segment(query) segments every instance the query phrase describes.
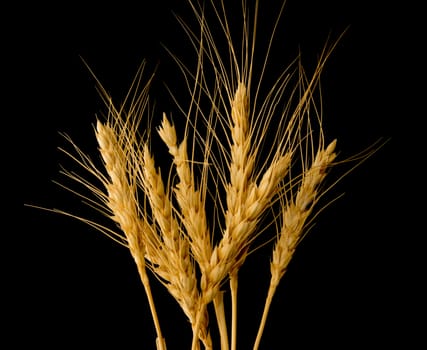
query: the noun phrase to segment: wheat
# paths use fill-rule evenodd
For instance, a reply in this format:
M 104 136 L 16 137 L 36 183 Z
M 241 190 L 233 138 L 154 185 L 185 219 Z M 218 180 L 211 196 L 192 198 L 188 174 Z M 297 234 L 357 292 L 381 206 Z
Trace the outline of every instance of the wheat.
M 203 274 L 207 268 L 212 251 L 211 240 L 211 236 L 208 228 L 204 201 L 201 193 L 195 187 L 193 175 L 190 165 L 191 161 L 188 157 L 187 152 L 187 143 L 185 138 L 179 146 L 177 143 L 176 131 L 173 125 L 169 123 L 165 114 L 161 126 L 158 131 L 160 136 L 167 146 L 171 155 L 172 155 L 179 181 L 176 185 L 175 192 L 182 216 L 181 220 L 185 226 L 186 232 L 190 241 L 192 254 L 199 265 Z
M 310 168 L 303 173 L 298 190 L 294 198 L 286 199 L 287 194 L 284 193 L 282 199 L 285 198 L 282 202 L 282 226 L 280 231 L 272 253 L 270 286 L 268 291 L 263 315 L 255 343 L 254 350 L 258 349 L 265 324 L 273 296 L 279 283 L 285 272 L 298 244 L 303 236 L 305 224 L 313 209 L 319 194 L 317 189 L 326 176 L 326 171 L 331 165 L 336 156 L 334 152 L 336 144 L 336 139 L 325 148 L 319 150 Z
M 104 125 L 98 121 L 97 124 L 96 136 L 100 149 L 100 153 L 104 161 L 106 170 L 111 180 L 105 184 L 108 194 L 107 200 L 108 206 L 113 214 L 112 219 L 117 222 L 126 236 L 129 249 L 135 261 L 142 281 L 149 299 L 151 309 L 156 328 L 158 349 L 165 350 L 165 345 L 158 320 L 151 294 L 151 290 L 148 277 L 146 273 L 144 256 L 145 254 L 144 236 L 150 231 L 149 226 L 144 219 L 139 217 L 138 203 L 135 196 L 136 190 L 135 176 L 129 167 L 128 158 L 122 146 L 121 148 L 115 130 L 108 125 Z
M 147 296 L 157 335 L 156 345 L 158 350 L 166 350 L 166 342 L 161 331 L 147 272 L 152 272 L 176 301 L 189 321 L 192 331 L 192 350 L 214 349 L 209 323 L 209 304 L 213 302 L 222 350 L 237 349 L 237 331 L 238 274 L 249 254 L 257 248 L 254 242 L 275 225 L 278 231 L 271 255 L 270 271 L 271 277 L 263 312 L 254 344 L 254 350 L 259 348 L 273 296 L 315 212 L 316 205 L 327 190 L 322 186 L 329 169 L 336 164 L 335 140 L 326 146 L 321 111 L 316 105 L 316 92 L 322 70 L 335 45 L 325 47 L 310 78 L 305 72 L 298 58 L 282 71 L 275 82 L 261 95 L 271 40 L 256 78 L 253 74 L 258 0 L 255 5 L 253 19 L 249 19 L 247 4 L 243 1 L 241 51 L 237 50 L 230 29 L 224 1 L 209 3 L 228 46 L 221 52 L 203 8 L 188 0 L 200 25 L 200 34 L 196 34 L 178 17 L 196 51 L 197 66 L 194 72 L 173 56 L 183 74 L 190 97 L 189 106 L 177 105 L 185 120 L 185 130 L 182 140 L 178 141 L 177 130 L 165 113 L 157 131 L 172 158 L 167 179 L 163 177 L 150 148 L 151 132 L 139 133 L 140 121 L 147 116 L 149 80 L 140 90 L 143 66 L 139 70 L 123 105 L 117 109 L 98 81 L 99 89 L 108 109 L 108 116 L 104 122 L 97 120 L 95 134 L 105 169 L 101 170 L 67 137 L 77 153 L 63 151 L 98 180 L 103 188 L 72 172 L 63 171 L 69 178 L 89 189 L 96 198 L 90 199 L 71 189 L 113 220 L 120 229 L 120 233 L 89 220 L 76 217 L 108 234 L 128 247 L 135 262 Z M 231 328 L 227 324 L 224 297 L 228 281 L 231 294 Z M 283 9 L 281 5 L 273 30 L 273 35 Z M 364 161 L 372 152 L 358 157 Z M 206 206 L 213 204 L 212 216 Z M 205 132 L 197 130 L 200 122 Z M 267 236 L 264 243 L 274 240 Z M 296 84 L 288 89 L 294 78 Z M 273 127 L 273 137 L 268 135 Z M 52 210 L 72 216 L 59 210 Z
M 116 138 L 116 134 L 110 126 L 104 125 L 98 121 L 96 128 L 96 135 L 98 143 L 100 147 L 100 153 L 104 161 L 106 169 L 110 179 L 105 185 L 107 193 L 108 206 L 113 214 L 112 219 L 116 221 L 126 236 L 132 255 L 137 258 L 139 264 L 143 264 L 145 261 L 140 259 L 140 254 L 144 255 L 144 245 L 139 243 L 142 232 L 146 231 L 145 222 L 139 219 L 138 210 L 138 203 L 135 197 L 135 189 L 136 183 L 127 172 L 128 168 L 128 163 L 124 150 L 120 147 Z
M 141 181 L 146 194 L 149 200 L 154 222 L 158 225 L 160 233 L 157 246 L 150 255 L 153 261 L 153 271 L 163 280 L 166 287 L 171 294 L 178 302 L 184 312 L 189 319 L 194 329 L 199 308 L 199 299 L 196 276 L 189 249 L 189 243 L 187 239 L 180 231 L 180 227 L 174 216 L 171 203 L 168 196 L 165 192 L 161 174 L 156 171 L 153 158 L 150 153 L 146 143 L 143 148 L 143 153 L 141 163 Z M 207 349 L 211 348 L 210 342 L 210 337 L 206 329 L 206 325 L 207 319 L 203 313 L 203 323 L 205 326 L 193 331 L 197 336 L 200 332 L 200 337 Z

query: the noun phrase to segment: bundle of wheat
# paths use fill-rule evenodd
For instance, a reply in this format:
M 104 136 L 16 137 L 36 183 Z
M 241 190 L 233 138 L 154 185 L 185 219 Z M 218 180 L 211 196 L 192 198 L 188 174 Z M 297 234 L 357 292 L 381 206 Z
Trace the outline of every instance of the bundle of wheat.
M 95 196 L 90 202 L 117 223 L 116 229 L 108 228 L 86 218 L 79 218 L 128 247 L 134 259 L 147 295 L 157 334 L 157 350 L 166 350 L 166 341 L 162 333 L 147 273 L 152 271 L 175 299 L 188 319 L 192 329 L 192 350 L 213 349 L 215 344 L 210 334 L 208 304 L 213 303 L 220 337 L 219 342 L 222 350 L 237 348 L 237 301 L 238 273 L 254 246 L 256 239 L 272 230 L 265 229 L 275 227 L 274 234 L 263 241 L 273 241 L 270 268 L 271 279 L 258 332 L 254 339 L 254 350 L 259 348 L 273 296 L 308 225 L 313 218 L 320 198 L 335 184 L 324 186 L 325 178 L 330 168 L 337 164 L 336 139 L 326 143 L 322 125 L 322 113 L 317 104 L 320 75 L 327 60 L 339 39 L 325 46 L 311 75 L 306 74 L 298 58 L 277 74 L 277 80 L 269 87 L 264 86 L 263 73 L 268 63 L 268 52 L 264 53 L 265 59 L 254 76 L 257 1 L 251 19 L 245 3 L 242 12 L 242 42 L 236 44 L 231 33 L 224 2 L 210 4 L 228 47 L 220 49 L 205 15 L 207 7 L 189 2 L 201 27 L 198 34 L 180 20 L 196 50 L 197 64 L 195 71 L 189 70 L 178 58 L 174 57 L 185 77 L 191 98 L 187 107 L 178 106 L 185 118 L 185 129 L 180 142 L 175 125 L 165 112 L 157 131 L 172 158 L 166 181 L 163 176 L 150 147 L 152 132 L 141 133 L 141 121 L 146 120 L 148 127 L 151 119 L 148 93 L 153 75 L 141 86 L 145 65 L 141 65 L 123 106 L 117 107 L 99 82 L 99 89 L 109 112 L 104 120 L 98 119 L 95 132 L 104 169 L 96 164 L 66 135 L 75 152 L 62 150 L 101 182 L 101 186 L 74 172 L 65 170 L 65 175 L 88 188 Z M 227 284 L 231 294 L 231 327 L 227 326 L 223 297 Z M 356 165 L 371 155 L 378 147 L 373 147 L 355 157 Z M 271 46 L 277 21 L 274 27 L 267 46 Z M 278 13 L 278 21 L 283 10 L 283 5 Z M 73 216 L 55 208 L 54 211 Z

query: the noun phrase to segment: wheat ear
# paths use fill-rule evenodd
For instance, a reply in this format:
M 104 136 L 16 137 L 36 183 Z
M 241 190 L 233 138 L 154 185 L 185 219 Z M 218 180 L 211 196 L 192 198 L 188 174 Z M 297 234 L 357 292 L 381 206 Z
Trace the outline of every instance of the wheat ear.
M 192 161 L 188 158 L 187 149 L 187 141 L 186 137 L 178 146 L 175 127 L 168 120 L 164 113 L 161 126 L 157 131 L 167 146 L 170 154 L 172 155 L 179 181 L 176 185 L 175 192 L 176 198 L 180 208 L 181 220 L 185 227 L 186 233 L 190 241 L 192 254 L 199 265 L 202 273 L 207 269 L 212 251 L 211 237 L 207 223 L 206 213 L 204 200 L 200 191 L 195 188 L 194 178 L 194 174 L 190 165 Z
M 225 238 L 228 232 L 228 229 L 234 225 L 237 226 L 233 221 L 238 217 L 242 204 L 246 202 L 247 189 L 253 172 L 255 154 L 250 154 L 251 150 L 251 143 L 249 123 L 249 98 L 245 83 L 239 83 L 232 105 L 231 112 L 231 117 L 233 125 L 231 129 L 231 136 L 232 142 L 230 153 L 231 153 L 230 172 L 230 183 L 226 190 L 227 209 L 226 216 L 226 225 Z M 235 268 L 229 271 L 230 280 L 231 302 L 231 349 L 234 350 L 236 346 L 237 318 L 237 301 L 238 279 L 237 272 L 239 268 Z
M 107 204 L 113 214 L 112 219 L 118 224 L 125 235 L 127 240 L 129 249 L 135 261 L 142 282 L 149 301 L 150 308 L 155 325 L 157 336 L 157 346 L 158 350 L 166 350 L 165 342 L 161 330 L 151 291 L 151 289 L 145 266 L 144 254 L 145 250 L 143 237 L 149 229 L 145 220 L 139 218 L 138 209 L 138 203 L 135 197 L 136 187 L 135 178 L 130 170 L 130 166 L 127 159 L 129 159 L 122 146 L 121 147 L 115 131 L 110 125 L 104 125 L 99 121 L 97 121 L 96 132 L 96 136 L 99 146 L 99 151 L 104 161 L 105 167 L 110 178 L 109 182 L 105 184 L 108 193 Z
M 195 336 L 200 338 L 204 344 L 206 349 L 211 349 L 212 347 L 210 336 L 207 329 L 207 314 L 205 313 L 201 316 L 202 322 L 196 330 L 196 319 L 199 309 L 199 296 L 194 266 L 191 257 L 188 238 L 183 234 L 173 211 L 173 206 L 167 193 L 165 193 L 163 182 L 160 172 L 156 171 L 154 160 L 146 143 L 143 148 L 142 171 L 141 177 L 144 190 L 149 200 L 152 213 L 153 220 L 159 228 L 160 232 L 160 237 L 158 241 L 158 247 L 151 252 L 151 257 L 154 263 L 151 268 L 163 281 L 170 294 L 175 298 L 190 321 Z
M 188 157 L 187 148 L 187 140 L 186 135 L 179 145 L 177 141 L 176 131 L 174 125 L 170 123 L 165 114 L 163 114 L 163 119 L 158 132 L 161 138 L 167 146 L 170 154 L 172 155 L 179 181 L 176 185 L 174 192 L 180 209 L 181 222 L 183 223 L 187 237 L 190 243 L 192 255 L 199 265 L 201 273 L 204 274 L 208 266 L 212 250 L 211 237 L 207 223 L 204 199 L 202 193 L 195 188 L 193 167 L 189 165 L 192 163 Z M 220 339 L 224 339 L 224 332 L 223 323 L 219 323 L 222 335 Z M 204 327 L 200 328 L 204 337 L 207 331 L 202 330 L 208 325 L 203 321 Z M 193 326 L 195 326 L 196 314 L 192 320 L 194 321 Z M 206 314 L 205 310 L 200 309 L 204 316 Z
M 206 305 L 218 295 L 220 287 L 226 278 L 230 275 L 232 291 L 232 342 L 232 349 L 235 348 L 237 289 L 237 272 L 244 262 L 258 222 L 261 216 L 269 206 L 270 201 L 279 189 L 278 185 L 287 172 L 290 164 L 291 157 L 290 153 L 276 154 L 272 162 L 263 174 L 253 175 L 253 167 L 256 151 L 251 146 L 250 138 L 251 134 L 249 123 L 249 100 L 245 84 L 240 83 L 237 89 L 232 103 L 231 114 L 232 118 L 231 135 L 232 143 L 231 147 L 230 174 L 230 182 L 226 189 L 227 210 L 225 214 L 225 228 L 220 243 L 213 248 L 208 270 L 201 277 L 202 304 Z M 258 185 L 254 179 L 260 179 Z
M 336 157 L 335 151 L 336 143 L 336 139 L 324 149 L 319 150 L 310 168 L 303 173 L 301 183 L 294 199 L 285 200 L 282 196 L 282 225 L 272 253 L 272 260 L 270 265 L 271 277 L 268 291 L 261 322 L 253 349 L 257 350 L 259 346 L 261 338 L 273 296 L 281 279 L 285 273 L 289 263 L 294 254 L 296 248 L 302 237 L 307 218 L 310 216 L 319 194 L 318 188 L 326 176 L 326 172 Z

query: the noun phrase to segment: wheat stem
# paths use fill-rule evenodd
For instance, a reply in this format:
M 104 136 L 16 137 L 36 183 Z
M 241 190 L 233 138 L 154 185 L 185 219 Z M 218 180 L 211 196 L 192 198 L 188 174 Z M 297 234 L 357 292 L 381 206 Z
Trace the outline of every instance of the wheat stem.
M 158 350 L 166 350 L 166 345 L 165 340 L 162 336 L 159 319 L 158 318 L 152 293 L 151 288 L 145 266 L 141 268 L 138 265 L 138 269 L 144 288 L 148 300 L 150 311 L 152 315 L 157 335 L 156 342 L 156 346 Z
M 193 330 L 193 335 L 192 339 L 191 350 L 199 350 L 200 346 L 199 340 L 199 336 L 198 336 L 200 328 L 202 322 L 203 314 L 205 314 L 207 304 L 203 302 L 201 302 L 198 307 L 195 319 Z
M 228 335 L 227 324 L 225 316 L 224 302 L 223 297 L 224 299 L 224 293 L 222 292 L 218 292 L 213 301 L 214 305 L 215 313 L 217 321 L 220 337 L 220 342 L 221 350 L 229 350 Z
M 231 326 L 231 350 L 236 350 L 237 342 L 237 303 L 238 297 L 237 299 L 238 283 L 238 272 L 236 271 L 230 275 L 230 281 L 229 286 L 230 284 L 231 300 L 231 313 L 232 317 Z
M 253 350 L 258 350 L 263 332 L 266 324 L 266 322 L 269 312 L 272 300 L 276 290 L 277 286 L 277 284 L 273 285 L 270 285 L 266 299 L 260 324 L 258 330 L 256 338 L 254 345 Z

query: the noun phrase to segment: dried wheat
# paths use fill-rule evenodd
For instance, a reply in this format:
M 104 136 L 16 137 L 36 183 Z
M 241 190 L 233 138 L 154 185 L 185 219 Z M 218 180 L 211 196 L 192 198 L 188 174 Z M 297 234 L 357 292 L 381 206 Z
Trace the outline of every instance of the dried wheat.
M 195 272 L 193 263 L 191 257 L 189 243 L 187 237 L 183 235 L 173 212 L 173 208 L 168 195 L 165 191 L 162 178 L 160 172 L 156 171 L 153 157 L 151 155 L 146 143 L 143 148 L 143 153 L 141 161 L 142 166 L 140 175 L 144 190 L 149 200 L 152 213 L 153 220 L 159 228 L 158 245 L 152 252 L 150 256 L 153 260 L 152 270 L 159 276 L 170 293 L 175 298 L 190 321 L 195 332 L 201 339 L 208 349 L 212 347 L 210 337 L 207 328 L 207 320 L 205 312 L 202 316 L 203 326 L 195 330 L 196 320 L 199 310 L 199 297 Z
M 150 302 L 150 306 L 157 332 L 157 344 L 159 350 L 165 350 L 165 345 L 157 316 L 151 294 L 151 290 L 148 277 L 146 273 L 144 256 L 145 252 L 144 235 L 150 230 L 145 220 L 140 218 L 137 199 L 135 198 L 136 190 L 135 175 L 130 171 L 128 159 L 124 149 L 120 145 L 117 139 L 116 131 L 108 125 L 104 125 L 98 121 L 97 123 L 96 136 L 100 149 L 100 153 L 104 161 L 105 167 L 110 178 L 109 182 L 105 184 L 108 193 L 107 204 L 113 214 L 112 219 L 117 222 L 126 236 L 130 252 L 133 256 Z
M 220 338 L 221 350 L 236 349 L 238 273 L 251 251 L 253 243 L 266 228 L 259 225 L 271 209 L 272 221 L 278 227 L 277 238 L 272 251 L 270 269 L 271 277 L 264 308 L 253 350 L 258 350 L 273 296 L 302 238 L 316 203 L 323 194 L 322 187 L 328 168 L 334 165 L 336 140 L 325 147 L 321 113 L 316 107 L 315 94 L 323 67 L 336 43 L 322 52 L 311 78 L 307 77 L 298 59 L 282 71 L 265 95 L 261 95 L 270 50 L 271 38 L 257 77 L 253 76 L 256 29 L 259 1 L 255 2 L 253 18 L 249 18 L 247 3 L 243 1 L 242 22 L 242 40 L 237 51 L 230 28 L 224 1 L 210 1 L 217 25 L 227 44 L 225 52 L 220 51 L 211 26 L 207 21 L 204 7 L 188 0 L 200 27 L 200 33 L 196 34 L 180 19 L 182 25 L 196 51 L 197 61 L 195 72 L 191 70 L 175 57 L 188 88 L 191 100 L 187 109 L 178 104 L 186 123 L 183 139 L 178 141 L 176 126 L 164 115 L 157 131 L 172 157 L 173 164 L 166 183 L 150 149 L 150 135 L 139 136 L 139 122 L 147 115 L 148 83 L 140 92 L 141 69 L 125 100 L 131 104 L 127 111 L 123 106 L 116 109 L 100 84 L 100 90 L 110 112 L 106 122 L 97 121 L 96 136 L 107 176 L 69 139 L 78 156 L 66 153 L 102 183 L 107 193 L 81 176 L 65 171 L 68 177 L 89 189 L 96 197 L 89 203 L 112 218 L 124 235 L 87 220 L 82 220 L 109 233 L 128 247 L 134 259 L 147 295 L 157 334 L 157 350 L 166 350 L 166 343 L 161 332 L 146 270 L 152 271 L 178 303 L 191 324 L 193 334 L 192 350 L 200 350 L 201 343 L 206 350 L 213 349 L 209 326 L 208 305 L 213 302 Z M 228 280 L 231 293 L 231 345 L 225 315 L 224 286 Z M 266 140 L 273 120 L 277 123 L 272 137 Z M 284 2 L 273 25 L 273 35 L 283 10 Z M 214 207 L 212 217 L 207 217 L 208 200 Z M 287 96 L 285 92 L 295 75 L 297 80 Z M 197 130 L 200 121 L 206 130 L 205 134 Z M 202 160 L 196 160 L 196 152 L 201 150 Z M 201 176 L 197 176 L 198 165 L 202 168 Z M 210 190 L 207 185 L 213 183 L 217 188 Z M 299 161 L 301 169 L 293 165 Z
M 297 246 L 303 236 L 305 224 L 313 209 L 319 195 L 318 188 L 324 179 L 329 168 L 336 157 L 335 151 L 336 139 L 324 149 L 320 149 L 317 153 L 311 167 L 302 174 L 301 182 L 298 190 L 294 198 L 286 199 L 287 194 L 283 193 L 281 210 L 282 218 L 282 226 L 277 241 L 273 250 L 270 272 L 271 272 L 270 286 L 268 291 L 263 315 L 255 343 L 254 350 L 258 349 L 265 324 L 273 296 L 281 279 L 284 275 Z
M 171 155 L 172 155 L 179 181 L 176 185 L 175 192 L 176 198 L 180 208 L 181 221 L 185 227 L 186 233 L 190 241 L 192 254 L 199 265 L 203 274 L 207 268 L 212 250 L 211 237 L 207 223 L 205 204 L 201 192 L 195 188 L 194 177 L 194 173 L 191 166 L 191 159 L 188 158 L 187 149 L 187 142 L 186 137 L 178 146 L 175 128 L 164 115 L 161 126 L 158 131 L 160 136 L 167 146 Z

